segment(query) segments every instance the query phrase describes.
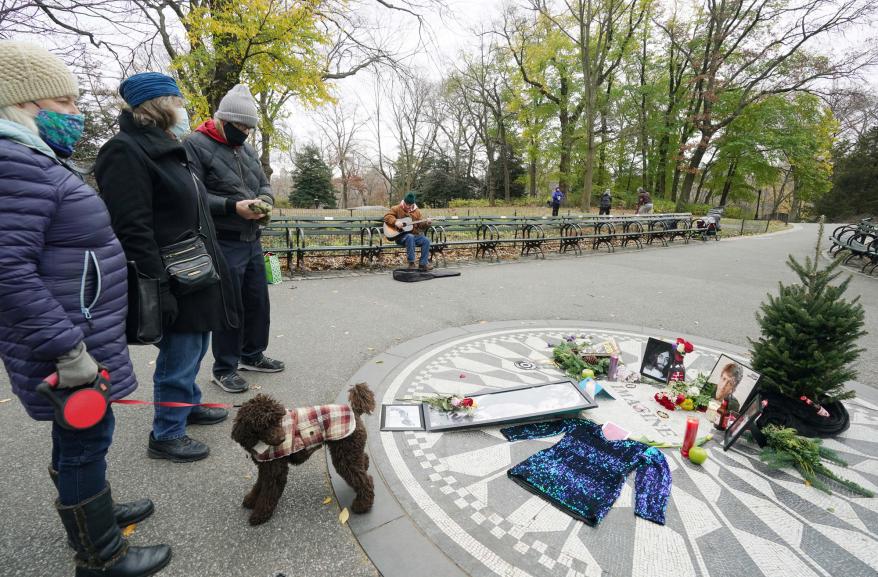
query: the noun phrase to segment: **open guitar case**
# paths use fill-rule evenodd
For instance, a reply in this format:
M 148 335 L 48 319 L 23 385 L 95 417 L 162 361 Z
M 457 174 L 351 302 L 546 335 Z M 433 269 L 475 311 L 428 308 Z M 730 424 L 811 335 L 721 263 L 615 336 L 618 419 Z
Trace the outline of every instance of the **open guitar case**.
M 419 270 L 412 270 L 405 268 L 393 270 L 393 278 L 398 281 L 405 282 L 417 282 L 439 278 L 459 276 L 462 274 L 458 271 L 442 270 L 421 271 Z

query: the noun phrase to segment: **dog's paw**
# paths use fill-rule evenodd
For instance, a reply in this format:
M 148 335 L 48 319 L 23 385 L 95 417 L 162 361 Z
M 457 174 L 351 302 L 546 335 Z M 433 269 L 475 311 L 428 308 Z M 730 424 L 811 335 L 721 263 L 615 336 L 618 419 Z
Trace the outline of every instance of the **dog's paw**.
M 373 505 L 373 498 L 363 498 L 357 497 L 352 503 L 351 507 L 351 511 L 356 514 L 361 514 L 366 513 L 370 511 Z
M 271 518 L 272 514 L 262 514 L 255 512 L 249 517 L 249 524 L 252 526 L 257 526 L 265 523 Z
M 256 497 L 252 494 L 248 494 L 242 501 L 242 507 L 246 509 L 253 509 L 256 501 Z

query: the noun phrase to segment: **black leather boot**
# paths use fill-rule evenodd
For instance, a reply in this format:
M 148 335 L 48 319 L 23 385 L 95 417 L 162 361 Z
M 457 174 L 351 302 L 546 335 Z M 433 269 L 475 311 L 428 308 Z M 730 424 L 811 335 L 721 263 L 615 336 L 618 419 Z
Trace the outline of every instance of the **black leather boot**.
M 71 543 L 76 552 L 76 577 L 145 577 L 156 574 L 168 564 L 171 558 L 171 548 L 166 545 L 139 547 L 130 546 L 123 537 L 113 515 L 113 505 L 109 488 L 105 488 L 102 492 L 74 506 L 63 506 L 56 500 L 56 507 Z
M 125 527 L 132 524 L 140 522 L 151 516 L 154 511 L 154 504 L 150 499 L 147 498 L 125 503 L 113 503 L 113 510 L 114 516 L 119 527 Z M 50 477 L 57 490 L 58 486 L 58 471 L 54 470 L 50 465 L 48 469 Z

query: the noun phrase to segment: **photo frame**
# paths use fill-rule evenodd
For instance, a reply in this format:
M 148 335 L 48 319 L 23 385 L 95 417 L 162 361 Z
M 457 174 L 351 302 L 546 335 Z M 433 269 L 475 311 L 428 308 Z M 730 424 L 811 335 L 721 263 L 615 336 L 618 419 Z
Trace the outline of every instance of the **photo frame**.
M 756 423 L 761 415 L 764 408 L 761 396 L 758 392 L 753 394 L 738 415 L 734 422 L 725 430 L 723 442 L 723 450 L 727 451 L 738 439 L 745 431 L 755 427 Z
M 550 416 L 566 414 L 597 407 L 597 404 L 592 397 L 580 389 L 574 381 L 567 380 L 535 385 L 529 385 L 469 395 L 476 403 L 477 408 L 469 414 L 460 412 L 450 413 L 443 412 L 425 404 L 424 410 L 427 431 L 442 431 L 484 426 L 494 424 L 542 420 Z
M 664 383 L 668 382 L 671 368 L 674 358 L 674 344 L 650 337 L 647 343 L 642 360 L 640 370 L 640 374 L 647 377 Z
M 425 431 L 424 407 L 421 403 L 415 404 L 407 403 L 405 404 L 394 404 L 382 405 L 380 421 L 380 431 Z
M 733 412 L 740 412 L 741 408 L 746 404 L 752 395 L 761 376 L 758 372 L 725 354 L 721 354 L 714 367 L 708 377 L 708 382 L 716 386 L 711 403 L 718 406 L 724 398 L 729 397 L 728 409 Z

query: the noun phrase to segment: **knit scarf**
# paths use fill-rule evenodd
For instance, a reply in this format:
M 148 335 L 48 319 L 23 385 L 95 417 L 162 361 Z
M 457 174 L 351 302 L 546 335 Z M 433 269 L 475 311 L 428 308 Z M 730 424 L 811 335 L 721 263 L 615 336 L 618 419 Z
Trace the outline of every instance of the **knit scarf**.
M 409 209 L 404 200 L 400 202 L 400 206 L 403 210 L 405 212 L 409 215 L 419 209 L 418 208 L 417 204 L 415 204 L 411 205 L 411 209 Z

